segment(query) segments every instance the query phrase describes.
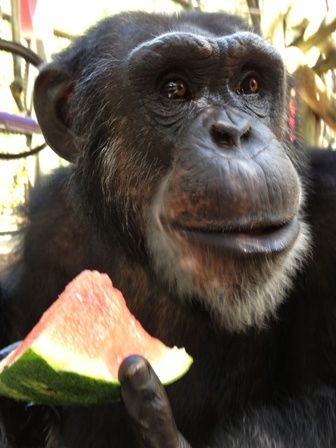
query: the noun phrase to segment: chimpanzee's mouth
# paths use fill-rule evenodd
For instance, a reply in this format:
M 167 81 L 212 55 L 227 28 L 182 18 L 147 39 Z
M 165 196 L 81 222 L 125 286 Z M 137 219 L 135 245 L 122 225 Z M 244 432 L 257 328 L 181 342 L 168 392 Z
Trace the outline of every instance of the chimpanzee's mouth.
M 251 228 L 224 229 L 208 228 L 191 228 L 176 224 L 172 227 L 185 237 L 202 245 L 216 249 L 225 250 L 233 255 L 240 256 L 270 254 L 282 252 L 291 248 L 299 234 L 300 226 L 296 217 L 288 222 L 280 224 L 251 226 Z

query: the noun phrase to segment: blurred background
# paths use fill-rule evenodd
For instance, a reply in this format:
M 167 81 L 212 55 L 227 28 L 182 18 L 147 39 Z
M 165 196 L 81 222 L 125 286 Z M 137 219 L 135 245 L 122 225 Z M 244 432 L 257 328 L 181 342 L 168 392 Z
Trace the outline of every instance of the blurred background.
M 258 32 L 274 45 L 282 54 L 289 73 L 288 118 L 288 139 L 293 145 L 316 146 L 323 148 L 336 148 L 336 0 L 328 0 L 232 0 L 96 0 L 90 3 L 79 0 L 0 0 L 0 266 L 7 262 L 17 234 L 25 219 L 25 205 L 33 185 L 38 182 L 42 175 L 65 163 L 47 147 L 41 148 L 44 143 L 35 122 L 31 99 L 33 82 L 38 71 L 35 66 L 40 60 L 49 61 L 58 52 L 97 21 L 107 16 L 125 10 L 141 10 L 167 13 L 178 12 L 184 9 L 193 9 L 205 11 L 223 11 L 240 15 Z M 24 60 L 7 47 L 14 41 L 33 51 L 33 59 Z

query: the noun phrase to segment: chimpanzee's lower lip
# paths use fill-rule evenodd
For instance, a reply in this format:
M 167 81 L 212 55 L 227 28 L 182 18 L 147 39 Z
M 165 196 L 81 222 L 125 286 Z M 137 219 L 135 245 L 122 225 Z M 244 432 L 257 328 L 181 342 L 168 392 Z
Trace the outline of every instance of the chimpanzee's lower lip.
M 241 256 L 256 255 L 265 255 L 279 253 L 290 249 L 298 237 L 300 226 L 298 220 L 295 218 L 290 221 L 282 225 L 260 228 L 249 231 L 208 231 L 205 229 L 192 229 L 178 226 L 174 226 L 175 230 L 184 235 L 186 238 L 208 247 L 216 248 L 227 251 L 233 255 Z

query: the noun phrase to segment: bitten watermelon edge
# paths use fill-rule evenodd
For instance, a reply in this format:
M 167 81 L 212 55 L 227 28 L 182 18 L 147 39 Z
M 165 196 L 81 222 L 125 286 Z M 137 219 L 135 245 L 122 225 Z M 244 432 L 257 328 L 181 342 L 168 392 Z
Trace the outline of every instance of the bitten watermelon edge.
M 17 400 L 30 401 L 41 404 L 70 405 L 87 405 L 119 400 L 120 385 L 117 378 L 119 365 L 126 356 L 136 354 L 146 357 L 163 384 L 169 384 L 179 379 L 188 371 L 193 361 L 183 348 L 170 348 L 148 334 L 130 312 L 120 291 L 113 287 L 109 277 L 96 271 L 83 271 L 67 286 L 65 290 L 43 315 L 40 320 L 16 350 L 0 362 L 0 394 Z

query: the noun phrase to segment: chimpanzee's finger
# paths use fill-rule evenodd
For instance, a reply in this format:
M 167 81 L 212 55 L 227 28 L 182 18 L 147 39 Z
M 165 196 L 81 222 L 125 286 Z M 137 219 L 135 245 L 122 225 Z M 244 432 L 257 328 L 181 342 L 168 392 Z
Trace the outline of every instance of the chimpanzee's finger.
M 139 356 L 135 355 L 125 359 L 121 365 L 119 371 L 119 380 L 121 384 L 121 394 L 128 413 L 132 420 L 133 424 L 135 439 L 138 446 L 144 448 L 190 448 L 190 446 L 178 431 L 166 393 L 161 383 L 147 360 Z

